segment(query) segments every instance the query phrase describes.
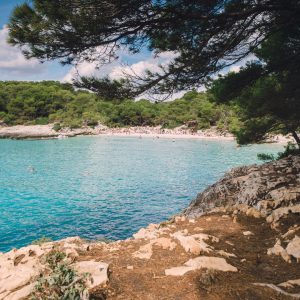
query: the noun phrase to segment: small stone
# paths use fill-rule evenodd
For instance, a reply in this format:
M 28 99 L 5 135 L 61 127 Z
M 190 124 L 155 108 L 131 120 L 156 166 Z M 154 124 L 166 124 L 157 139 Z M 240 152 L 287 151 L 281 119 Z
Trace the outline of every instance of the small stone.
M 220 217 L 227 219 L 229 219 L 231 217 L 227 215 L 223 215 Z
M 234 245 L 233 243 L 229 241 L 225 241 L 225 243 L 231 246 L 235 246 Z
M 196 227 L 195 226 L 194 231 L 203 231 L 204 229 L 200 227 Z
M 243 234 L 245 236 L 255 235 L 250 231 L 244 231 Z
M 153 253 L 152 248 L 152 243 L 148 243 L 148 244 L 141 246 L 139 250 L 133 253 L 133 257 L 141 259 L 145 259 L 149 260 L 151 257 Z
M 135 268 L 132 266 L 127 266 L 128 271 L 129 270 L 133 270 Z
M 260 211 L 259 211 L 253 207 L 249 208 L 246 212 L 246 215 L 250 217 L 259 218 L 261 218 L 261 214 Z
M 236 257 L 236 255 L 232 253 L 229 253 L 223 250 L 219 250 L 217 253 L 222 256 L 229 258 L 230 257 Z

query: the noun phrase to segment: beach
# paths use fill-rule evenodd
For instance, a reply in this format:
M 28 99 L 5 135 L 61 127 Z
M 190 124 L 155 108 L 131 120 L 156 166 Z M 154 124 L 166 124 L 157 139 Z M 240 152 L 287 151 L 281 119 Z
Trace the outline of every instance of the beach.
M 0 138 L 25 139 L 49 139 L 54 138 L 61 139 L 83 135 L 106 136 L 106 137 L 113 136 L 123 137 L 154 138 L 183 139 L 200 139 L 223 140 L 233 141 L 235 139 L 234 135 L 226 131 L 219 130 L 215 127 L 208 129 L 193 131 L 185 126 L 181 126 L 173 129 L 166 129 L 159 126 L 155 127 L 145 126 L 134 127 L 112 128 L 103 125 L 99 125 L 93 128 L 88 126 L 84 127 L 71 129 L 69 128 L 63 128 L 58 131 L 53 130 L 54 124 L 50 124 L 46 125 L 28 125 L 6 126 L 0 126 Z M 270 143 L 275 143 L 286 144 L 293 141 L 292 137 L 280 135 L 270 135 L 266 137 L 265 142 Z

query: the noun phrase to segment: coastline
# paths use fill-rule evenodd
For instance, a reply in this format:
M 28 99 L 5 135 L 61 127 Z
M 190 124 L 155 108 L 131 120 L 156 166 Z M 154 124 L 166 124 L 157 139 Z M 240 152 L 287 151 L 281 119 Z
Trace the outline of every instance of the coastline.
M 300 156 L 290 156 L 286 158 L 259 166 L 253 165 L 235 168 L 228 172 L 218 181 L 200 193 L 183 212 L 159 224 L 150 224 L 125 240 L 111 241 L 89 241 L 76 237 L 70 237 L 57 241 L 50 241 L 44 238 L 24 247 L 0 254 L 0 300 L 17 300 L 30 299 L 36 295 L 43 295 L 44 291 L 43 287 L 49 288 L 47 281 L 62 277 L 60 271 L 63 266 L 68 272 L 76 272 L 78 280 L 84 278 L 83 285 L 87 295 L 109 300 L 122 299 L 186 299 L 190 300 L 205 299 L 300 299 L 299 287 L 300 237 L 299 215 L 300 211 L 298 182 L 300 166 Z M 76 282 L 59 281 L 52 289 L 67 291 Z M 81 296 L 82 300 L 90 298 Z
M 199 130 L 195 132 L 185 126 L 181 126 L 173 129 L 165 129 L 161 127 L 151 127 L 147 126 L 139 127 L 115 128 L 110 128 L 106 126 L 100 125 L 93 128 L 87 126 L 85 127 L 73 129 L 67 128 L 63 128 L 58 131 L 53 130 L 54 124 L 50 124 L 46 125 L 28 125 L 4 126 L 0 126 L 0 138 L 17 139 L 61 139 L 78 136 L 86 135 L 110 137 L 122 137 L 151 138 L 183 139 L 204 139 L 215 140 L 234 141 L 235 137 L 231 133 L 219 130 L 215 127 L 204 130 Z M 289 136 L 277 135 L 269 135 L 264 142 L 267 143 L 273 143 L 286 144 L 293 139 Z

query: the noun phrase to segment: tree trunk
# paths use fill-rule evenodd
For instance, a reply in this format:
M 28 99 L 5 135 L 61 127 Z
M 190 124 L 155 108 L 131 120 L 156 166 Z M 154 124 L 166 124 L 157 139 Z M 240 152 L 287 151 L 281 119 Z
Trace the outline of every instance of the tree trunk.
M 295 140 L 297 144 L 299 149 L 300 149 L 300 137 L 298 135 L 296 131 L 292 131 L 291 134 L 292 132 L 293 137 Z

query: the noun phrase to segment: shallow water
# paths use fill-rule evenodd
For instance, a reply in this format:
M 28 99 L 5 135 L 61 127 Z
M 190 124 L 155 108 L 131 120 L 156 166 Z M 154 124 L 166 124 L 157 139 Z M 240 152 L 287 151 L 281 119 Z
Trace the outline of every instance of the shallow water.
M 122 239 L 130 236 L 141 227 L 151 223 L 159 222 L 182 210 L 203 189 L 217 180 L 231 167 L 258 162 L 256 156 L 258 152 L 275 153 L 283 149 L 281 145 L 259 145 L 237 148 L 235 143 L 227 141 L 193 140 L 179 139 L 174 142 L 170 139 L 99 137 L 79 137 L 63 140 L 48 140 L 28 141 L 0 140 L 0 251 L 6 251 L 12 248 L 26 245 L 42 236 L 46 236 L 55 239 L 78 235 L 90 239 L 105 238 L 114 239 Z

